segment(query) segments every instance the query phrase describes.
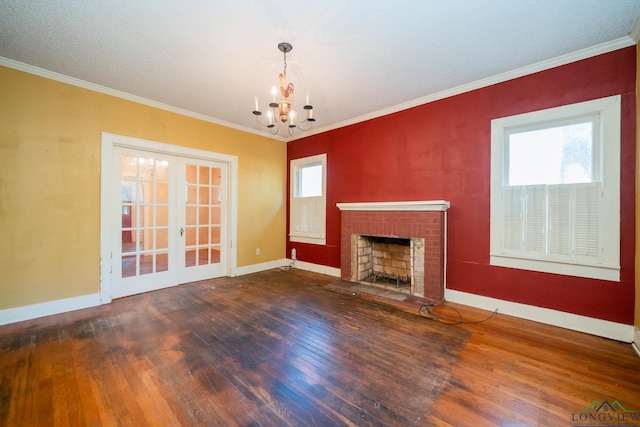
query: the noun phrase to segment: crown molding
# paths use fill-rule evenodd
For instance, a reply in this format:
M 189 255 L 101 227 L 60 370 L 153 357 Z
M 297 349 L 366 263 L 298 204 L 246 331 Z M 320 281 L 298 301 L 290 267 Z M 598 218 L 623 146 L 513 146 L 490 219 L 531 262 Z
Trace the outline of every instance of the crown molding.
M 229 128 L 248 133 L 276 140 L 285 141 L 285 138 L 278 135 L 268 135 L 257 130 L 241 126 L 205 115 L 159 102 L 93 83 L 27 64 L 4 57 L 0 57 L 0 66 L 2 66 L 45 78 L 74 86 L 112 96 L 144 105 L 200 120 Z
M 560 66 L 635 45 L 640 33 L 640 25 L 637 20 L 631 35 L 577 51 L 546 60 L 493 76 L 405 102 L 400 104 L 340 122 L 330 126 L 315 129 L 314 134 L 322 133 L 384 116 L 457 95 L 486 87 Z M 286 140 L 290 141 L 310 136 L 311 134 L 295 136 Z M 634 32 L 636 37 L 634 41 Z
M 61 82 L 171 112 L 226 127 L 260 136 L 285 142 L 293 141 L 384 116 L 453 96 L 479 89 L 574 62 L 635 45 L 640 39 L 640 16 L 636 21 L 629 35 L 621 38 L 543 61 L 473 82 L 442 91 L 349 119 L 329 126 L 313 129 L 307 132 L 287 137 L 269 134 L 204 115 L 106 87 L 6 58 L 0 56 L 0 65 Z

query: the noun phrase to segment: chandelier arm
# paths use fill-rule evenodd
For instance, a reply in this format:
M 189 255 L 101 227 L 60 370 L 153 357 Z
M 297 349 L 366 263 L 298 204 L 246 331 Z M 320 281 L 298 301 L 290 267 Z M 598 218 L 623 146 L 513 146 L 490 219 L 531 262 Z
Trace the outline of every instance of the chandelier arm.
M 297 127 L 302 131 L 307 131 L 309 130 L 313 127 L 314 121 L 305 120 L 297 122 L 299 123 Z M 305 124 L 308 123 L 308 127 L 302 126 L 301 125 Z

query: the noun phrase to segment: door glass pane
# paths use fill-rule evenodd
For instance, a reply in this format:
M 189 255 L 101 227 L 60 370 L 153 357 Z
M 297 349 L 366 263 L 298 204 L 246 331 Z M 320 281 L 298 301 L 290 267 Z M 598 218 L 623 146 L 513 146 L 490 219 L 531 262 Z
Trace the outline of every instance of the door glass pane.
M 205 245 L 209 243 L 209 227 L 198 227 L 198 243 L 201 245 Z
M 156 209 L 155 226 L 158 227 L 164 227 L 168 226 L 168 206 L 157 206 Z
M 219 168 L 212 168 L 211 170 L 212 180 L 211 184 L 217 186 L 221 185 L 221 169 Z
M 200 204 L 209 204 L 209 188 L 207 187 L 200 187 L 199 192 L 199 198 L 198 200 Z
M 215 247 L 212 247 L 211 250 L 211 262 L 212 264 L 216 264 L 220 262 L 220 249 Z
M 156 170 L 156 180 L 159 181 L 168 181 L 169 172 L 168 167 L 168 163 L 166 160 L 162 160 L 158 162 L 157 161 Z
M 202 248 L 198 250 L 198 265 L 205 265 L 209 263 L 208 260 L 209 256 L 208 252 L 208 248 Z
M 185 253 L 185 267 L 191 267 L 196 265 L 196 251 L 194 250 L 186 250 Z
M 196 207 L 194 206 L 187 206 L 186 209 L 186 225 L 188 226 L 195 225 L 197 224 L 196 217 Z
M 122 255 L 122 278 L 132 277 L 136 275 L 136 255 Z
M 121 211 L 122 218 L 121 225 L 121 231 L 122 241 L 121 248 L 122 262 L 122 278 L 139 276 L 168 270 L 168 261 L 169 190 L 168 181 L 169 177 L 168 162 L 147 156 L 141 156 L 121 155 L 121 192 L 122 196 Z M 162 256 L 158 256 L 158 249 L 162 249 Z M 162 259 L 163 263 L 158 263 L 158 259 Z
M 221 217 L 221 210 L 220 206 L 215 206 L 211 208 L 211 224 L 214 225 L 220 225 Z
M 157 229 L 156 232 L 156 242 L 155 249 L 168 249 L 168 228 L 164 228 L 166 229 Z
M 212 227 L 211 230 L 211 242 L 214 244 L 220 244 L 220 227 Z
M 216 187 L 213 187 L 212 190 L 211 199 L 212 197 L 212 204 L 219 204 L 220 202 L 220 188 Z
M 140 275 L 150 274 L 153 273 L 153 255 L 151 254 L 146 254 L 141 256 L 140 257 Z
M 186 168 L 186 181 L 189 183 L 197 183 L 197 167 L 194 165 L 187 165 Z
M 156 272 L 161 272 L 168 271 L 168 253 L 164 252 L 166 253 L 158 253 L 156 256 Z
M 209 168 L 205 166 L 201 166 L 199 170 L 199 183 L 204 185 L 209 184 L 210 180 L 210 168 Z
M 163 184 L 159 183 L 161 184 L 156 184 L 156 203 L 161 204 L 168 204 L 168 184 Z
M 199 207 L 198 218 L 198 224 L 202 225 L 203 224 L 209 224 L 209 207 L 207 206 L 205 207 Z
M 185 261 L 185 267 L 204 265 L 220 262 L 219 247 L 213 247 L 220 242 L 219 226 L 221 221 L 220 198 L 221 169 L 200 165 L 187 165 L 184 185 L 187 192 L 187 198 L 185 216 L 186 225 L 185 246 L 186 250 Z M 218 229 L 217 234 L 211 231 L 212 225 L 216 225 Z
M 185 234 L 186 244 L 188 246 L 195 246 L 197 242 L 196 241 L 196 228 L 194 227 L 187 227 L 186 230 Z

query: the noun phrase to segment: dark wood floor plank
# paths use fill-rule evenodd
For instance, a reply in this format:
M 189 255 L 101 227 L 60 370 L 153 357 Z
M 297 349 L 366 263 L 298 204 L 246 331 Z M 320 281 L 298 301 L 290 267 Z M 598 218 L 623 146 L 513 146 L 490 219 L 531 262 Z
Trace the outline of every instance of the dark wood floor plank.
M 583 409 L 596 400 L 618 400 L 629 409 L 640 411 L 640 360 L 629 345 L 497 314 L 485 322 L 452 326 L 419 316 L 418 307 L 400 307 L 397 303 L 381 304 L 379 299 L 349 293 L 339 279 L 294 269 L 287 271 L 274 270 L 239 277 L 209 280 L 117 300 L 108 305 L 0 327 L 0 425 L 190 426 L 194 425 L 257 426 L 353 426 L 570 425 L 572 411 Z M 433 310 L 445 319 L 458 320 L 458 309 L 465 320 L 481 321 L 490 317 L 488 312 L 448 303 Z

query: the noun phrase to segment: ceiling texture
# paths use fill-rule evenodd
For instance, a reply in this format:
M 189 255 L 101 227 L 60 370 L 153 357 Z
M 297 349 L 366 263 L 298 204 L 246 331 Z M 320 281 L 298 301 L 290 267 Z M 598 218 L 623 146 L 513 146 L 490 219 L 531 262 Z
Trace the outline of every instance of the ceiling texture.
M 287 57 L 287 79 L 295 84 L 294 108 L 300 111 L 307 95 L 314 106 L 315 132 L 321 132 L 418 105 L 449 94 L 518 76 L 518 70 L 534 70 L 560 58 L 579 58 L 634 44 L 640 0 L 327 0 L 323 1 L 245 0 L 0 0 L 0 64 L 68 81 L 73 83 L 246 131 L 271 136 L 268 130 L 257 125 L 253 112 L 256 96 L 263 112 L 283 67 L 283 55 L 276 46 L 283 40 L 294 45 Z M 289 139 L 285 132 L 276 138 Z

